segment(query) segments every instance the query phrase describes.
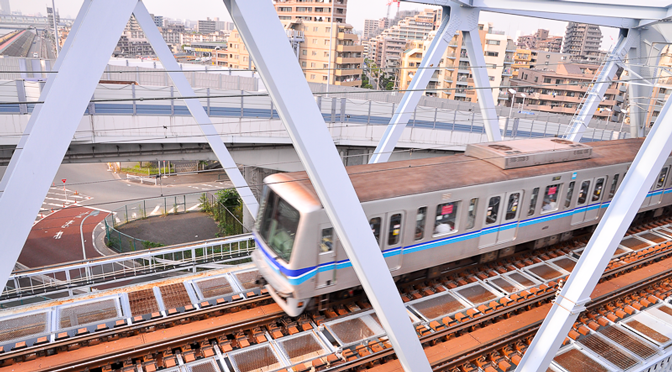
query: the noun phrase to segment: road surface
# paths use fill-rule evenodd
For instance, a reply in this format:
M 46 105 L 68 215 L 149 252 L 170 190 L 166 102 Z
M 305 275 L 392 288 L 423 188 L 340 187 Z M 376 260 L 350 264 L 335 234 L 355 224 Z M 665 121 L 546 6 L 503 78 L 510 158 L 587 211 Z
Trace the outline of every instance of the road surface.
M 100 211 L 85 207 L 73 206 L 54 212 L 33 226 L 19 258 L 20 263 L 31 268 L 66 262 L 83 260 L 83 255 L 80 227 L 85 241 L 86 258 L 94 258 L 102 255 L 94 249 L 92 238 L 93 229 L 102 221 L 106 214 L 101 212 L 96 215 L 89 215 Z

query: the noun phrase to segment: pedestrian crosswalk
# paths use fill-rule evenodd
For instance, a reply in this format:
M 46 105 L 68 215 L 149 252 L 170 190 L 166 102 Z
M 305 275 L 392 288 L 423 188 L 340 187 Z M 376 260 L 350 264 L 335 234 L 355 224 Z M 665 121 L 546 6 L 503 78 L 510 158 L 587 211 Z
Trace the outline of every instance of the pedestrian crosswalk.
M 35 220 L 36 223 L 45 217 L 58 210 L 74 205 L 78 205 L 83 201 L 92 199 L 92 197 L 80 194 L 76 191 L 63 187 L 52 186 L 49 190 L 43 202 L 40 210 Z

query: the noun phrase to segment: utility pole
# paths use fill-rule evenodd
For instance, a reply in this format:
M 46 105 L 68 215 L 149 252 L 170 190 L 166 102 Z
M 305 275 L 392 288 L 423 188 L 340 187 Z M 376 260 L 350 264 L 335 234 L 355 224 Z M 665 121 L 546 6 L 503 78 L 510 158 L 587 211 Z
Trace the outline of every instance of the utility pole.
M 334 15 L 335 0 L 331 0 L 332 7 L 331 5 L 330 32 L 329 54 L 328 69 L 328 78 L 327 83 L 326 92 L 329 92 L 329 87 L 331 83 L 332 70 L 333 48 L 334 21 L 333 19 Z
M 56 46 L 56 56 L 58 57 L 60 50 L 59 40 L 58 33 L 56 17 L 56 15 L 55 0 L 52 0 L 52 16 L 54 28 L 54 39 Z

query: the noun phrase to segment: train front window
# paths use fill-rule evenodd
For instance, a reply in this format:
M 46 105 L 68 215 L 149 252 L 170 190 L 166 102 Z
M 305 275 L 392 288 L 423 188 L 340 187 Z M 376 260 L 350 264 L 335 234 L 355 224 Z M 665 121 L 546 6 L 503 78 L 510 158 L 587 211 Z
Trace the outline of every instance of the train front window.
M 263 206 L 262 217 L 259 227 L 259 232 L 261 237 L 269 247 L 281 258 L 287 262 L 289 262 L 300 218 L 299 212 L 287 202 L 281 198 L 273 190 L 268 190 L 267 198 Z
M 558 209 L 557 201 L 560 190 L 560 184 L 547 185 L 544 195 L 544 198 L 542 202 L 542 207 L 541 209 L 542 213 L 553 211 Z

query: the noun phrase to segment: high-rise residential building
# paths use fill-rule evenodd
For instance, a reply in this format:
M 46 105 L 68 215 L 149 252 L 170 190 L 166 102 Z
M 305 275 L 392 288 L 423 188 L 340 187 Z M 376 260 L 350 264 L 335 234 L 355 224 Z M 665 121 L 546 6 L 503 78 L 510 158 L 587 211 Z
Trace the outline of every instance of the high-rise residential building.
M 308 82 L 360 87 L 361 82 L 364 46 L 358 44 L 358 38 L 350 24 L 334 24 L 332 29 L 331 23 L 299 20 L 294 21 L 282 21 L 288 37 L 294 48 L 299 62 Z M 254 67 L 250 60 L 249 54 L 237 30 L 233 30 L 228 39 L 228 49 L 224 52 L 217 52 L 216 61 L 218 65 L 230 67 L 236 69 L 246 69 Z M 330 43 L 332 49 L 330 54 Z
M 209 17 L 205 20 L 199 20 L 198 22 L 196 31 L 199 33 L 204 34 L 208 34 L 213 33 L 217 31 L 216 26 L 216 21 L 212 20 Z
M 362 41 L 368 40 L 380 34 L 386 29 L 392 25 L 393 20 L 388 18 L 382 18 L 378 20 L 371 20 L 369 19 L 365 20 L 365 24 L 364 29 L 362 36 Z
M 569 22 L 567 26 L 564 40 L 563 53 L 567 53 L 573 55 L 577 59 L 584 59 L 590 56 L 596 56 L 600 54 L 600 49 L 602 38 L 602 32 L 598 26 L 581 23 Z
M 337 23 L 345 23 L 347 12 L 347 0 L 325 0 L 312 2 L 308 2 L 304 0 L 273 0 L 276 11 L 278 13 L 280 20 L 299 20 L 321 22 L 331 22 L 333 12 L 333 21 Z
M 451 40 L 435 72 L 428 83 L 426 95 L 462 101 L 477 102 L 477 97 L 466 48 L 463 44 L 462 32 L 458 32 Z M 515 45 L 511 39 L 502 33 L 492 31 L 491 24 L 480 23 L 479 28 L 479 35 L 483 46 L 489 79 L 492 86 L 496 87 L 493 91 L 493 97 L 497 103 L 499 96 L 498 85 L 508 85 L 508 80 L 511 76 L 511 66 L 515 49 Z M 407 89 L 421 62 L 425 52 L 428 48 L 437 32 L 433 30 L 425 40 L 409 42 L 410 47 L 404 52 L 402 57 L 399 78 L 399 86 L 401 90 Z
M 534 34 L 519 36 L 517 40 L 517 46 L 522 49 L 537 50 L 541 50 L 551 52 L 561 52 L 563 38 L 560 36 L 553 36 L 549 35 L 549 31 L 545 29 L 539 29 Z
M 163 27 L 163 23 L 164 17 L 162 16 L 158 16 L 154 15 L 153 18 L 154 18 L 154 22 L 157 27 Z
M 397 61 L 401 59 L 401 54 L 405 49 L 406 44 L 411 41 L 425 39 L 434 28 L 435 30 L 437 22 L 440 22 L 441 14 L 440 10 L 426 9 L 419 13 L 401 20 L 397 24 L 386 29 L 380 34 L 366 42 L 366 57 L 378 66 L 382 66 L 386 65 L 388 61 Z
M 50 29 L 51 27 L 52 29 L 54 22 L 54 13 L 55 13 L 56 20 L 56 24 L 59 24 L 60 22 L 60 15 L 58 11 L 59 10 L 54 11 L 51 7 L 47 7 L 47 15 Z
M 347 10 L 347 0 L 327 0 L 312 2 L 307 2 L 303 0 L 273 0 L 276 10 L 308 82 L 350 86 L 361 86 L 362 65 L 364 60 L 363 53 L 364 47 L 359 44 L 359 39 L 351 25 L 344 23 Z M 228 39 L 228 46 L 226 52 L 219 51 L 215 53 L 215 62 L 219 65 L 234 68 L 246 69 L 255 67 L 250 60 L 248 52 L 237 30 L 233 30 Z M 334 23 L 330 18 L 332 3 L 334 7 Z
M 11 9 L 9 2 L 9 0 L 0 0 L 0 14 L 10 15 L 12 14 Z
M 492 92 L 494 102 L 498 103 L 503 100 L 507 99 L 506 89 L 500 89 L 500 86 L 508 86 L 512 73 L 512 66 L 514 59 L 514 55 L 516 48 L 512 38 L 499 31 L 489 31 L 485 36 L 485 41 L 483 45 L 485 64 L 488 69 L 488 73 L 490 84 L 493 87 Z
M 518 78 L 511 80 L 511 86 L 520 86 L 516 99 L 516 104 L 522 103 L 523 98 L 519 93 L 526 93 L 525 109 L 551 113 L 555 113 L 571 115 L 575 113 L 595 75 L 599 73 L 599 64 L 570 63 L 560 63 L 555 70 L 546 71 L 537 69 L 520 70 Z M 594 114 L 596 118 L 607 120 L 619 120 L 621 116 L 621 105 L 624 101 L 623 91 L 619 89 L 618 82 L 613 82 L 607 89 L 603 100 Z

